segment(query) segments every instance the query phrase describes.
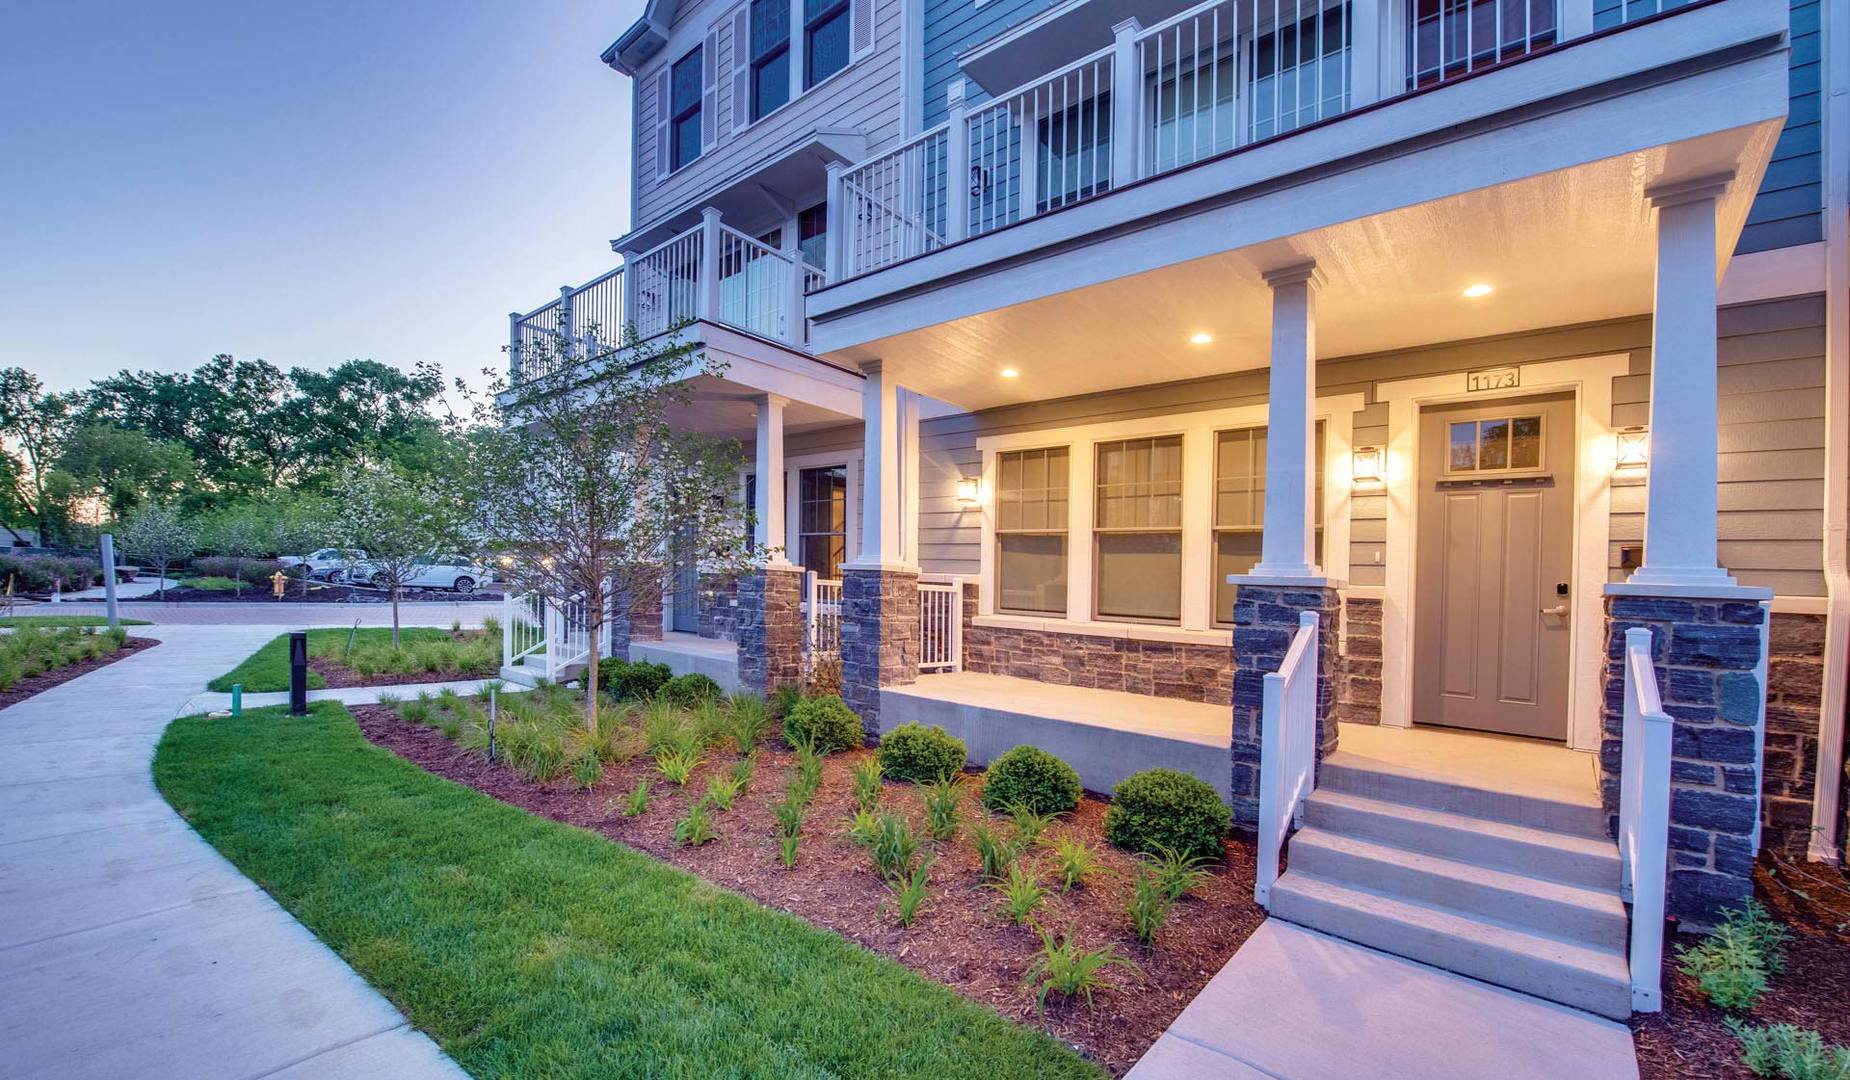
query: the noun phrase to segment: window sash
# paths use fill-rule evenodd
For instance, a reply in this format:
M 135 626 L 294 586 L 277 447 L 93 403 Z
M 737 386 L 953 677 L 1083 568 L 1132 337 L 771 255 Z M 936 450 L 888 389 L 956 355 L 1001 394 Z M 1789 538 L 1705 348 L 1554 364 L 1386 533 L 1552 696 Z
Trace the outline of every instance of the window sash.
M 851 54 L 849 0 L 830 3 L 826 0 L 807 0 L 804 32 L 805 88 L 812 88 L 848 66 Z M 820 53 L 818 45 L 824 48 L 839 47 L 839 52 Z
M 1067 611 L 1066 590 L 1071 557 L 1067 539 L 1072 455 L 1066 446 L 1001 452 L 996 457 L 996 521 L 994 541 L 998 611 L 1064 615 Z
M 846 556 L 846 470 L 841 465 L 802 469 L 799 474 L 798 543 L 801 565 L 825 579 L 835 579 Z

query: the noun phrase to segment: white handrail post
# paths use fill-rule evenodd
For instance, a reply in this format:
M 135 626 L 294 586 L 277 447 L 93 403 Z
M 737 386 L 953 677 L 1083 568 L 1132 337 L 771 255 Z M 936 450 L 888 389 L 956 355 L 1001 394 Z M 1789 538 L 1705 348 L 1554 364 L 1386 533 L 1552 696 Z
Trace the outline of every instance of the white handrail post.
M 1111 189 L 1121 187 L 1137 179 L 1138 138 L 1142 83 L 1136 38 L 1142 29 L 1138 19 L 1132 18 L 1113 25 L 1114 43 L 1112 58 L 1112 74 Z
M 966 238 L 968 230 L 971 192 L 970 145 L 965 83 L 962 78 L 953 78 L 947 91 L 948 105 L 948 124 L 946 136 L 947 221 L 943 224 L 946 242 L 955 242 Z
M 637 292 L 640 274 L 637 273 L 634 263 L 635 257 L 639 253 L 633 250 L 625 250 L 620 253 L 623 261 L 622 288 L 622 313 L 623 323 L 612 331 L 617 342 L 622 343 L 626 340 L 629 326 L 638 324 Z
M 509 312 L 509 383 L 519 383 L 522 377 L 521 352 L 521 330 L 522 312 Z
M 846 166 L 839 162 L 830 162 L 827 166 L 826 192 L 827 216 L 825 270 L 829 283 L 840 281 L 849 275 L 845 263 L 846 242 L 845 237 L 850 224 L 843 181 Z
M 700 249 L 699 296 L 697 309 L 698 317 L 710 321 L 718 321 L 720 315 L 721 215 L 719 209 L 708 207 L 702 210 Z
M 511 590 L 504 593 L 502 619 L 502 666 L 511 664 L 513 653 L 514 617 L 517 601 Z
M 1268 906 L 1270 889 L 1279 875 L 1279 851 L 1277 840 L 1280 822 L 1280 794 L 1283 787 L 1284 727 L 1286 677 L 1276 671 L 1264 674 L 1262 716 L 1257 865 L 1254 899 L 1261 906 Z
M 793 245 L 784 254 L 784 267 L 789 279 L 783 340 L 794 346 L 802 346 L 805 341 L 806 310 L 805 297 L 805 266 L 799 250 Z
M 559 304 L 555 316 L 562 347 L 561 352 L 571 359 L 576 359 L 578 351 L 575 329 L 574 294 L 573 286 L 560 286 Z
M 953 595 L 953 603 L 951 611 L 951 671 L 956 672 L 962 671 L 962 620 L 965 589 L 963 577 L 954 576 L 952 580 L 955 591 Z

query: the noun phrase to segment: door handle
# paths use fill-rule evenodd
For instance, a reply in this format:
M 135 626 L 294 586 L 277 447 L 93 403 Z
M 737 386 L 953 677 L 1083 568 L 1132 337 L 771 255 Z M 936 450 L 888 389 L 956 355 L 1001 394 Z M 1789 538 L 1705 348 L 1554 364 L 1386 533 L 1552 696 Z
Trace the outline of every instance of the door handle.
M 1567 604 L 1557 605 L 1557 606 L 1539 609 L 1541 614 L 1555 616 L 1566 616 L 1569 612 L 1569 608 Z

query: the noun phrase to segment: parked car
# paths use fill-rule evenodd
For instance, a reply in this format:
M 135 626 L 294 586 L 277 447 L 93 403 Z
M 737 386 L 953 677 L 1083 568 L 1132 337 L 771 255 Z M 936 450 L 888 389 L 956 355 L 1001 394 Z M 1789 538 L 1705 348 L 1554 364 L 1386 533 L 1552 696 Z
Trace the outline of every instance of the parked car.
M 407 588 L 444 588 L 466 593 L 473 592 L 479 585 L 494 581 L 490 569 L 457 554 L 420 556 L 415 563 L 413 575 L 402 584 Z M 347 570 L 347 580 L 356 583 L 367 583 L 381 588 L 389 586 L 389 575 L 376 563 L 356 563 Z
M 298 565 L 306 565 L 308 577 L 312 580 L 335 581 L 345 576 L 350 566 L 365 560 L 368 556 L 363 549 L 342 549 L 329 547 L 317 550 L 305 556 L 284 555 L 278 558 L 278 562 L 287 572 Z

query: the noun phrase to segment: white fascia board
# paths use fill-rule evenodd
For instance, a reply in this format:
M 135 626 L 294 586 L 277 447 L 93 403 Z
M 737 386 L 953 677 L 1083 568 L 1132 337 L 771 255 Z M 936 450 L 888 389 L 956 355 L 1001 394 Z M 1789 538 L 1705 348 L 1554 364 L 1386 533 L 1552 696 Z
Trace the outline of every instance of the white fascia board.
M 812 405 L 856 421 L 862 417 L 862 376 L 813 357 L 719 325 L 702 323 L 698 329 L 704 352 L 727 365 L 720 377 L 730 383 Z M 686 371 L 689 378 L 702 374 L 702 364 L 691 361 Z

